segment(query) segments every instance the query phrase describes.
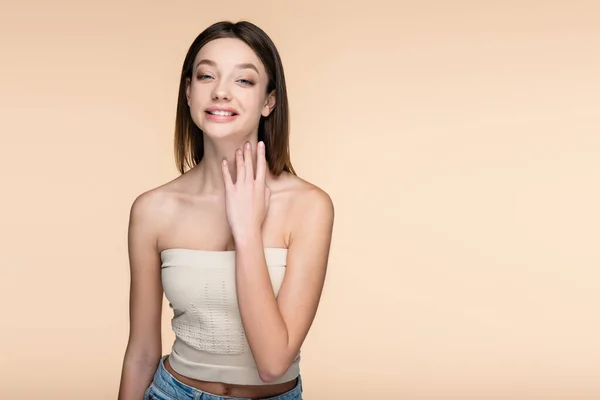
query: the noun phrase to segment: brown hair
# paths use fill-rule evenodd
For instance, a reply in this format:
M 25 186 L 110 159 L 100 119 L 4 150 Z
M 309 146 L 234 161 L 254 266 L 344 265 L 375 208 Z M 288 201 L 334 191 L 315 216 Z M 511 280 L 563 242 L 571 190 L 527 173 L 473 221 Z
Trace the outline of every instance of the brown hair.
M 275 107 L 268 117 L 261 116 L 258 129 L 258 140 L 265 143 L 267 163 L 272 174 L 278 176 L 284 171 L 296 174 L 291 164 L 289 150 L 289 111 L 285 78 L 282 63 L 278 52 L 274 44 L 264 31 L 250 22 L 242 21 L 235 23 L 227 21 L 222 21 L 213 24 L 198 35 L 191 45 L 184 60 L 181 72 L 176 113 L 174 145 L 176 166 L 182 175 L 188 168 L 192 168 L 200 162 L 204 154 L 203 139 L 203 132 L 192 120 L 186 96 L 186 87 L 187 81 L 192 79 L 193 63 L 199 51 L 206 43 L 219 38 L 237 38 L 246 43 L 256 54 L 263 64 L 269 79 L 267 87 L 267 93 L 275 90 Z

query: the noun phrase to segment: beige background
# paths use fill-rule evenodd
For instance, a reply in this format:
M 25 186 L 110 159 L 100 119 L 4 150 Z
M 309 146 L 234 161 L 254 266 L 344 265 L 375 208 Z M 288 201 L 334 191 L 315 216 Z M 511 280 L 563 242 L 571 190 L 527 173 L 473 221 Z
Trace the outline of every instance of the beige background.
M 128 329 L 128 272 L 126 241 L 128 210 L 136 195 L 175 177 L 172 141 L 178 74 L 185 52 L 195 36 L 210 23 L 223 19 L 249 19 L 265 29 L 280 49 L 288 79 L 292 116 L 292 159 L 301 176 L 327 190 L 335 201 L 337 216 L 327 284 L 318 317 L 304 347 L 305 399 L 600 399 L 600 211 L 600 24 L 600 5 L 594 1 L 334 1 L 112 2 L 4 2 L 0 11 L 1 50 L 0 137 L 1 340 L 0 389 L 1 399 L 115 399 Z M 171 347 L 170 310 L 164 305 L 164 349 Z

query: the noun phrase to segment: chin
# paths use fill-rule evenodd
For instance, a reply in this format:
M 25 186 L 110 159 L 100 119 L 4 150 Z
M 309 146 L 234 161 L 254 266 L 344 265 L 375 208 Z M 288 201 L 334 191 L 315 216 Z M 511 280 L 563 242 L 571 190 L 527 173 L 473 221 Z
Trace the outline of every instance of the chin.
M 247 132 L 252 132 L 252 126 L 248 126 L 248 121 L 241 120 L 239 116 L 232 120 L 207 117 L 204 113 L 200 114 L 197 114 L 192 118 L 194 122 L 208 138 L 215 140 L 230 139 L 237 139 L 242 140 L 248 136 Z
M 238 137 L 240 138 L 244 136 L 239 128 L 230 123 L 225 124 L 221 123 L 213 123 L 205 121 L 199 126 L 203 133 L 207 136 L 212 139 L 217 139 L 234 138 Z

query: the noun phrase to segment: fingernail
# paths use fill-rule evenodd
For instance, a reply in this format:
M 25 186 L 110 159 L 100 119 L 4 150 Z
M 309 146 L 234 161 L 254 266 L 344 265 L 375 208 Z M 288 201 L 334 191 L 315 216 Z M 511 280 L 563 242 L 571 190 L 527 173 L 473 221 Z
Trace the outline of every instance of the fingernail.
M 264 148 L 264 142 L 262 141 L 260 141 L 258 145 L 260 146 L 258 147 Z
M 246 148 L 249 149 L 250 149 L 251 146 L 249 142 L 246 143 Z

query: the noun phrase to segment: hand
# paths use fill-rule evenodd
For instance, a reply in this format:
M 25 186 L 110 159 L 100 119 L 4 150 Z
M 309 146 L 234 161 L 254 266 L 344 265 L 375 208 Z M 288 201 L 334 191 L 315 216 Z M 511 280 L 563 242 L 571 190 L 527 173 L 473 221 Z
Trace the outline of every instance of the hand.
M 256 179 L 254 175 L 252 149 L 250 143 L 246 143 L 243 150 L 238 149 L 235 156 L 237 171 L 237 179 L 234 185 L 230 174 L 227 161 L 223 160 L 222 169 L 226 195 L 226 215 L 235 240 L 253 234 L 260 234 L 263 223 L 266 217 L 270 198 L 270 191 L 266 184 L 266 178 L 267 166 L 264 143 L 259 142 L 257 152 L 257 162 Z

